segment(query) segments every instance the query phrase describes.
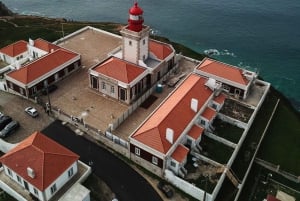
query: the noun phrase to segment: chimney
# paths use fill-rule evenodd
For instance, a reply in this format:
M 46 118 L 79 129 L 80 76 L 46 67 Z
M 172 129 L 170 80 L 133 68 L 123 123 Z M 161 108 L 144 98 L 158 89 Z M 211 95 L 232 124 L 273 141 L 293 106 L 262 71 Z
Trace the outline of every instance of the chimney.
M 166 137 L 167 141 L 171 143 L 172 145 L 173 143 L 174 133 L 173 129 L 169 128 L 167 128 L 166 131 Z
M 195 112 L 197 112 L 198 106 L 198 100 L 194 98 L 192 98 L 191 101 L 191 109 Z
M 29 167 L 27 167 L 27 173 L 29 177 L 34 178 L 35 178 L 35 173 L 33 169 Z

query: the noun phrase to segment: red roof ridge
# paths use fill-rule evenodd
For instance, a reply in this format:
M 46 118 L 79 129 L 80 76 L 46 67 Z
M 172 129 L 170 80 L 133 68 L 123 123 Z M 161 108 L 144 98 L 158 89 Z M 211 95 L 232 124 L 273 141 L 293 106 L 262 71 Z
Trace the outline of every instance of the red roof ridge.
M 221 78 L 235 82 L 241 84 L 246 85 L 249 83 L 249 79 L 248 81 L 243 74 L 244 69 L 238 67 L 233 65 L 229 64 L 216 60 L 206 57 L 205 57 L 196 69 L 201 70 L 210 74 L 213 74 Z M 223 75 L 218 74 L 215 72 L 211 72 L 208 70 L 204 70 L 207 68 L 211 67 L 217 67 L 212 64 L 216 64 L 221 65 L 221 67 L 226 67 L 227 69 L 227 71 L 221 71 L 219 72 Z M 236 70 L 230 72 L 229 69 L 231 69 Z M 237 71 L 241 74 L 237 74 L 233 72 L 237 72 Z M 236 78 L 231 76 L 235 76 L 238 75 L 238 77 Z M 217 68 L 221 68 L 218 65 Z M 227 73 L 228 74 L 225 74 L 223 73 Z

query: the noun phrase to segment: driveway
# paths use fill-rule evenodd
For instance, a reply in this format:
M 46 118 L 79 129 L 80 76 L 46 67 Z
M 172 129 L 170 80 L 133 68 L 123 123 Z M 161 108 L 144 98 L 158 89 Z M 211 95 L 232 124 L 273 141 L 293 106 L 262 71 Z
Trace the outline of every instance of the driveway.
M 67 127 L 62 125 L 60 121 L 56 120 L 43 130 L 42 133 L 43 133 L 71 150 L 79 155 L 80 155 L 80 160 L 88 164 L 92 161 L 92 166 L 93 172 L 107 184 L 117 196 L 120 201 L 162 201 L 161 197 L 158 194 L 146 180 L 129 166 L 124 162 L 118 158 L 108 151 L 98 146 L 92 142 L 82 137 L 75 134 L 72 130 Z

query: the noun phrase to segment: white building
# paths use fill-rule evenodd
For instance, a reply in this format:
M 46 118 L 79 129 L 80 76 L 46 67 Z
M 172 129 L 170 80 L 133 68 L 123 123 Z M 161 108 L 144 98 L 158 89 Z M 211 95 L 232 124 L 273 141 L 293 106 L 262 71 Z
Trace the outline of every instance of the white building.
M 18 184 L 40 201 L 48 201 L 70 180 L 71 180 L 78 170 L 78 162 L 79 156 L 39 132 L 35 132 L 7 153 L 0 158 L 0 162 L 2 163 L 5 174 L 12 180 Z

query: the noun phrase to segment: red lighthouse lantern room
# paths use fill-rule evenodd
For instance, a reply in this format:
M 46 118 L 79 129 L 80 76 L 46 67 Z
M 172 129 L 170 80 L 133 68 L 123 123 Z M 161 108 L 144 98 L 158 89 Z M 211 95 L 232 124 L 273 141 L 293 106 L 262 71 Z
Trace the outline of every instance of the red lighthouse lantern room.
M 134 6 L 129 9 L 128 29 L 132 31 L 138 32 L 142 30 L 143 26 L 144 19 L 143 18 L 143 10 L 139 7 L 137 2 L 135 2 Z

